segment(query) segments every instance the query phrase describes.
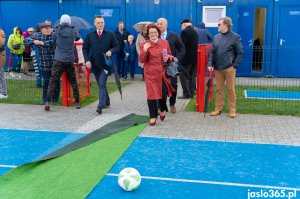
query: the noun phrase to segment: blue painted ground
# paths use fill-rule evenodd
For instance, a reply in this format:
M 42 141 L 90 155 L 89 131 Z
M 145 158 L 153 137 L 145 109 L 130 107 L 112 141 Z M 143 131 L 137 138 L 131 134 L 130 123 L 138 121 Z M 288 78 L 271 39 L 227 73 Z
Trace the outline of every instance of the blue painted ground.
M 250 98 L 265 99 L 269 99 L 286 100 L 300 100 L 300 92 L 292 91 L 276 91 L 258 90 L 245 90 L 245 98 Z
M 193 180 L 215 182 L 224 182 L 221 184 L 214 184 L 166 181 L 162 180 L 143 179 L 139 189 L 129 193 L 120 189 L 117 183 L 117 177 L 111 176 L 106 176 L 97 186 L 89 196 L 88 198 L 144 198 L 142 199 L 158 198 L 247 198 L 249 191 L 260 191 L 260 188 L 255 188 L 247 187 L 247 184 L 257 185 L 287 187 L 296 188 L 300 189 L 300 147 L 277 145 L 250 144 L 187 140 L 169 139 L 151 138 L 139 137 L 113 167 L 109 173 L 118 174 L 124 167 L 134 167 L 144 176 L 164 178 Z M 244 184 L 246 187 L 240 186 L 224 185 L 224 183 Z M 297 192 L 300 198 L 300 191 Z
M 0 165 L 12 165 L 16 166 L 36 160 L 44 156 L 84 136 L 85 134 L 76 133 L 54 132 L 40 131 L 18 130 L 4 129 L 0 129 Z M 0 167 L 0 176 L 12 169 L 10 168 Z

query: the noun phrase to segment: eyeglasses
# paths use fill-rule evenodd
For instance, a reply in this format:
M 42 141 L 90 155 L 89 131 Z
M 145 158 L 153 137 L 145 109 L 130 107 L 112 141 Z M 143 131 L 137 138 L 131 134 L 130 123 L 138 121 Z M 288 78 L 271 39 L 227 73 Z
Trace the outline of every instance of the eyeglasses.
M 220 23 L 217 25 L 220 26 L 224 24 Z
M 158 34 L 158 32 L 156 31 L 154 32 L 149 32 L 149 34 Z

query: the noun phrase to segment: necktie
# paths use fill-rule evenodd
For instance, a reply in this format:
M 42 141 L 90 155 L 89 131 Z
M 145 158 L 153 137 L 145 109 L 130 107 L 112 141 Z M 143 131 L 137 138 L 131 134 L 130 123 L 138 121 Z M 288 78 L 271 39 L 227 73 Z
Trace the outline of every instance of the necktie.
M 99 29 L 98 34 L 98 38 L 102 37 L 101 36 L 101 31 Z

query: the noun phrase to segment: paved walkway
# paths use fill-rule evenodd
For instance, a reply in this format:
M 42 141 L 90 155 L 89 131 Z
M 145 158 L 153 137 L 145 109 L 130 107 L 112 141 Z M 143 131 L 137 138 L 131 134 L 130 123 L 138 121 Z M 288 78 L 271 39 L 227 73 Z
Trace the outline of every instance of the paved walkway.
M 164 122 L 158 121 L 156 126 L 153 127 L 147 126 L 142 133 L 142 136 L 157 137 L 163 137 L 185 139 L 218 140 L 216 141 L 276 144 L 296 145 L 300 146 L 300 117 L 282 116 L 270 116 L 243 114 L 238 114 L 238 118 L 232 119 L 226 113 L 216 117 L 212 117 L 207 114 L 205 118 L 203 113 L 193 112 L 184 112 L 182 111 L 189 100 L 178 100 L 176 106 L 178 111 L 176 114 L 168 113 Z M 111 93 L 111 107 L 104 110 L 102 115 L 98 115 L 95 111 L 96 110 L 97 102 L 78 110 L 71 107 L 65 108 L 58 106 L 52 106 L 50 112 L 45 112 L 42 105 L 20 105 L 0 104 L 0 128 L 38 130 L 89 133 L 108 123 L 118 119 L 130 113 L 148 115 L 144 82 L 137 79 L 123 89 L 123 99 L 122 101 L 118 92 Z M 178 94 L 181 96 L 182 92 L 180 88 Z

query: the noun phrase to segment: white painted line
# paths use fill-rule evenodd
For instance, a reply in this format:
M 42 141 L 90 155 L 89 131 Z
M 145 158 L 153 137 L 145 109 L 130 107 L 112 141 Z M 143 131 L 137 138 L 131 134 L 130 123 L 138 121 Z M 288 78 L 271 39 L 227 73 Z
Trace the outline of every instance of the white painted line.
M 0 167 L 5 168 L 16 168 L 18 166 L 12 165 L 4 165 L 0 164 Z
M 141 177 L 145 179 L 158 180 L 164 181 L 183 182 L 191 183 L 206 184 L 210 184 L 217 185 L 230 186 L 254 188 L 271 189 L 276 189 L 293 190 L 300 191 L 300 188 L 285 187 L 275 186 L 262 185 L 248 184 L 237 183 L 223 182 L 208 181 L 198 180 L 181 179 L 173 178 L 167 178 L 155 177 L 147 176 L 143 176 Z M 116 174 L 108 173 L 107 176 L 118 176 L 118 174 Z

